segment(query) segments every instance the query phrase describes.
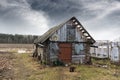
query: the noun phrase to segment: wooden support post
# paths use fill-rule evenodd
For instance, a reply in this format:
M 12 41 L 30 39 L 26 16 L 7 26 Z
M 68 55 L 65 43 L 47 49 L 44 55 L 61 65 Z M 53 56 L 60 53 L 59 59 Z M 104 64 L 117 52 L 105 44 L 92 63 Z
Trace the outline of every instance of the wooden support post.
M 86 44 L 86 52 L 85 50 L 86 54 L 86 59 L 85 63 L 88 64 L 92 64 L 91 60 L 90 51 L 90 44 Z

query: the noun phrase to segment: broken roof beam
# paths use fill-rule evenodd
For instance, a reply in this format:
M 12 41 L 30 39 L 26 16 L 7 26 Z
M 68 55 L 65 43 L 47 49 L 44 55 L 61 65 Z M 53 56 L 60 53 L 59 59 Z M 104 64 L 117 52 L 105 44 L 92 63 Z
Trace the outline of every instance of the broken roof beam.
M 93 41 L 94 44 L 95 41 L 92 37 L 86 30 L 78 20 L 76 19 L 79 25 L 86 31 Z
M 74 21 L 73 24 L 78 25 L 78 22 L 76 21 Z
M 88 33 L 84 33 L 83 35 L 87 37 L 88 36 L 89 37 Z
M 81 26 L 79 29 L 80 31 L 84 30 Z
M 88 32 L 80 25 L 79 25 L 77 21 L 73 20 L 73 22 L 79 29 L 87 39 L 88 40 L 92 39 Z
M 85 33 L 85 30 L 80 31 L 83 33 Z
M 80 28 L 80 25 L 77 25 L 77 28 Z
M 76 18 L 74 16 L 69 20 L 76 21 Z
M 89 37 L 88 35 L 87 39 L 91 39 L 90 35 Z

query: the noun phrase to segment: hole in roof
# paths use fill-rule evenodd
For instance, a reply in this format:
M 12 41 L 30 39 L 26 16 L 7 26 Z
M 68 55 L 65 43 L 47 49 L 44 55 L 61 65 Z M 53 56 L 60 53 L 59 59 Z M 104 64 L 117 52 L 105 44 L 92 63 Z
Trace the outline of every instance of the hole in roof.
M 87 39 L 91 39 L 91 37 L 87 37 Z
M 82 30 L 84 28 L 81 27 L 78 29 Z
M 74 22 L 75 22 L 75 19 L 71 20 Z
M 86 36 L 88 36 L 88 34 L 86 33 L 83 34 Z
M 85 32 L 85 30 L 82 30 L 82 32 Z
M 75 22 L 76 25 L 79 23 Z
M 80 28 L 80 25 L 77 25 L 78 28 Z

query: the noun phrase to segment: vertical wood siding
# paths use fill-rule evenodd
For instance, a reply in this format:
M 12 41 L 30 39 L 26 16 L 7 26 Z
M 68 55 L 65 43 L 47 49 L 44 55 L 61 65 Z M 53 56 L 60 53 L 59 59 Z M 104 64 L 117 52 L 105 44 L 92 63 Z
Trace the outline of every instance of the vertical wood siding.
M 51 61 L 55 61 L 58 57 L 59 51 L 58 43 L 52 43 L 52 41 L 49 45 L 50 57 Z
M 69 41 L 73 41 L 72 46 L 72 62 L 79 63 L 83 63 L 85 59 L 85 48 L 86 50 L 85 46 L 86 47 L 85 45 L 87 44 L 81 43 L 74 43 L 74 41 L 80 42 L 84 40 L 83 37 L 84 39 L 83 35 L 77 27 L 74 26 L 76 25 L 72 25 L 71 22 L 69 22 L 67 23 L 53 34 L 50 38 L 51 41 L 58 41 L 65 42 Z M 50 45 L 50 59 L 53 61 L 57 59 L 58 57 L 59 52 L 59 48 L 58 43 L 53 43 L 51 42 Z
M 62 27 L 53 34 L 50 38 L 51 41 L 69 41 L 68 39 L 68 36 L 70 38 L 71 36 L 72 39 L 70 41 L 72 40 L 72 41 L 76 41 L 80 42 L 83 41 L 84 36 L 82 36 L 82 34 L 78 28 L 73 25 L 70 25 L 70 23 L 66 23 L 66 24 L 62 26 L 64 27 Z M 74 29 L 68 30 L 67 31 L 67 27 L 75 27 L 75 32 Z M 53 38 L 57 37 L 57 39 L 55 39 Z M 70 34 L 67 34 L 68 33 Z
M 89 50 L 91 43 L 95 42 L 94 41 L 90 35 L 89 34 L 77 20 L 73 18 L 74 19 L 71 19 L 64 24 L 65 25 L 59 26 L 58 26 L 49 30 L 45 35 L 44 37 L 41 38 L 41 40 L 43 40 L 41 43 L 46 40 L 46 42 L 43 42 L 47 44 L 44 47 L 44 52 L 43 56 L 44 55 L 46 60 L 50 60 L 47 62 L 51 61 L 50 62 L 56 61 L 59 58 L 62 58 L 60 59 L 71 57 L 71 61 L 70 59 L 68 60 L 67 58 L 68 63 L 70 61 L 74 63 L 84 63 L 86 58 L 87 61 L 86 55 L 87 56 L 86 54 L 89 54 Z M 65 48 L 64 48 L 67 44 L 71 44 L 71 47 L 69 49 Z M 63 48 L 60 48 L 62 47 L 58 45 L 62 43 L 65 44 Z M 60 51 L 63 51 L 63 55 L 60 57 L 59 57 L 60 53 Z M 71 55 L 69 54 L 66 55 L 67 50 L 69 52 L 71 52 Z M 86 33 L 88 35 L 83 35 Z M 46 38 L 44 41 L 45 36 L 46 37 Z M 64 51 L 65 49 L 65 53 Z M 90 57 L 89 55 L 88 57 Z M 58 29 L 59 28 L 61 29 Z

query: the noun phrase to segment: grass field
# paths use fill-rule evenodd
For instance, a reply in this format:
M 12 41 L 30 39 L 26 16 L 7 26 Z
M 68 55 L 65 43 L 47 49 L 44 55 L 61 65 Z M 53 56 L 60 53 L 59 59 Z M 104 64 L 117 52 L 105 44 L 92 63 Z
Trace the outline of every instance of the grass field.
M 54 67 L 44 66 L 39 64 L 39 61 L 36 60 L 31 57 L 32 54 L 23 54 L 13 53 L 9 53 L 13 55 L 10 55 L 15 57 L 11 59 L 12 63 L 12 68 L 13 68 L 12 70 L 13 74 L 11 75 L 12 77 L 10 80 L 120 80 L 120 67 L 118 66 L 116 66 L 112 64 L 112 65 L 107 61 L 97 61 L 93 60 L 94 62 L 94 65 L 73 65 L 76 67 L 75 72 L 69 72 L 69 67 L 64 67 L 60 66 L 58 67 Z M 106 67 L 104 68 L 105 67 L 96 66 L 95 64 L 99 63 L 97 62 L 100 62 L 100 64 L 108 63 L 106 64 L 109 65 L 106 69 Z M 9 79 L 2 79 L 4 80 L 8 80 Z

